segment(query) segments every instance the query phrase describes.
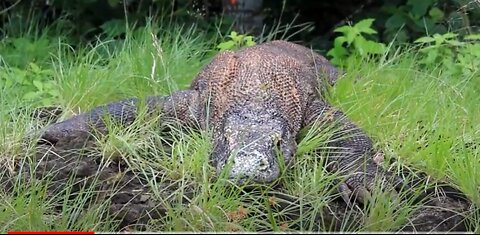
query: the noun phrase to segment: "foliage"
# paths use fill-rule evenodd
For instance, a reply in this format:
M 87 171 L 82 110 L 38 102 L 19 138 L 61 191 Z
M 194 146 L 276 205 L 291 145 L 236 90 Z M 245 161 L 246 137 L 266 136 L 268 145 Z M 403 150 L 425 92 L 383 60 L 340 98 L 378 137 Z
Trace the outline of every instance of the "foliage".
M 39 22 L 39 26 L 45 27 L 58 22 L 60 27 L 70 29 L 70 34 L 75 38 L 83 40 L 93 40 L 99 37 L 105 38 L 120 37 L 124 37 L 129 28 L 144 26 L 148 21 L 149 17 L 159 20 L 163 18 L 169 18 L 173 22 L 197 22 L 201 15 L 196 8 L 197 0 L 131 0 L 127 1 L 111 0 L 53 0 L 49 1 L 23 1 L 0 18 L 0 25 L 12 25 L 9 27 L 19 27 L 25 19 L 33 15 L 38 15 Z M 206 28 L 212 27 L 207 24 L 203 24 Z M 16 0 L 7 0 L 7 2 L 16 2 Z
M 24 69 L 13 67 L 0 70 L 0 89 L 14 89 L 20 92 L 21 101 L 44 105 L 51 105 L 58 99 L 60 94 L 56 87 L 56 84 L 52 77 L 54 73 L 52 69 L 45 69 L 30 61 L 28 68 Z
M 480 34 L 472 34 L 461 37 L 456 33 L 448 33 L 444 34 L 435 34 L 432 36 L 421 37 L 414 42 L 423 46 L 419 51 L 420 54 L 419 63 L 425 66 L 436 66 L 443 67 L 445 73 L 455 77 L 461 77 L 467 79 L 471 78 L 476 75 L 478 76 L 478 69 L 480 66 Z
M 474 32 L 479 25 L 472 25 L 472 23 L 477 22 L 480 17 L 480 9 L 478 5 L 475 1 L 457 0 L 425 0 L 419 1 L 415 0 L 393 1 L 389 1 L 385 0 L 380 12 L 376 14 L 378 21 L 377 27 L 382 31 L 381 35 L 383 41 L 389 42 L 395 39 L 395 43 L 400 43 L 411 42 L 418 38 L 426 35 L 443 34 L 454 31 L 458 33 L 465 34 Z
M 295 35 L 292 40 L 309 42 L 315 47 L 326 51 L 331 48 L 335 37 L 333 29 L 368 18 L 375 18 L 374 27 L 378 32 L 377 41 L 388 44 L 392 42 L 396 45 L 413 42 L 417 38 L 427 35 L 432 35 L 436 33 L 443 34 L 447 32 L 455 32 L 462 35 L 479 32 L 480 12 L 480 5 L 478 1 L 466 0 L 382 0 L 378 1 L 364 0 L 348 1 L 344 0 L 332 1 L 318 1 L 296 0 L 283 1 L 265 0 L 265 13 L 267 21 L 271 24 L 279 21 L 284 24 L 303 23 L 308 22 L 312 25 L 309 29 Z
M 342 0 L 326 2 L 322 1 L 292 0 L 285 1 L 269 0 L 264 0 L 262 15 L 266 24 L 264 33 L 276 29 L 280 25 L 289 26 L 284 30 L 291 36 L 291 40 L 308 42 L 325 52 L 331 47 L 335 38 L 333 29 L 343 25 L 369 18 L 375 18 L 374 27 L 378 32 L 377 37 L 378 42 L 399 44 L 407 42 L 411 42 L 420 37 L 437 33 L 456 32 L 460 34 L 465 34 L 478 32 L 478 24 L 480 17 L 480 9 L 478 1 L 464 0 L 385 0 L 378 1 L 366 0 L 358 0 L 354 1 Z M 232 21 L 222 14 L 222 1 L 216 0 L 135 0 L 121 1 L 109 0 L 78 0 L 22 1 L 10 9 L 8 7 L 14 4 L 17 0 L 6 0 L 0 2 L 0 7 L 4 7 L 9 9 L 6 13 L 0 15 L 0 27 L 22 28 L 19 26 L 31 15 L 38 14 L 39 26 L 47 26 L 55 23 L 60 27 L 68 29 L 70 37 L 81 42 L 95 40 L 99 38 L 124 38 L 129 29 L 143 26 L 147 23 L 146 17 L 156 20 L 163 19 L 168 19 L 168 24 L 177 23 L 190 25 L 194 23 L 207 32 L 214 34 L 218 32 L 222 34 L 230 31 Z M 306 26 L 299 29 L 298 25 Z
M 230 39 L 220 43 L 217 47 L 221 51 L 230 50 L 234 50 L 239 49 L 243 47 L 248 47 L 252 46 L 256 44 L 254 40 L 253 41 L 253 36 L 244 35 L 240 34 L 240 36 L 237 32 L 233 31 L 232 31 L 228 37 Z
M 347 59 L 353 56 L 359 56 L 363 58 L 367 57 L 371 55 L 382 55 L 385 51 L 385 45 L 365 38 L 363 34 L 370 35 L 378 33 L 372 28 L 372 24 L 375 19 L 365 19 L 352 26 L 343 26 L 336 29 L 333 31 L 342 33 L 344 35 L 335 38 L 333 48 L 326 54 L 332 57 L 331 62 L 336 65 L 341 65 L 345 64 Z
M 397 6 L 386 4 L 383 9 L 386 12 L 390 15 L 387 19 L 384 26 L 385 28 L 384 35 L 386 40 L 393 40 L 394 38 L 399 42 L 406 42 L 413 38 L 417 37 L 426 33 L 432 34 L 437 33 L 445 33 L 447 29 L 442 23 L 445 18 L 445 13 L 439 7 L 435 6 L 438 1 L 432 0 L 425 0 L 419 1 L 409 0 L 403 5 Z

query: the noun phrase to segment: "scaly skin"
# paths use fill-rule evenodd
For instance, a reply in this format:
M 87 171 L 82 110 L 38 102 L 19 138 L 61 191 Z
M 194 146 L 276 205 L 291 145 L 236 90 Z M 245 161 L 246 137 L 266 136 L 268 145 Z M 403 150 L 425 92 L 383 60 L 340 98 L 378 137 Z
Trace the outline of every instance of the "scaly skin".
M 130 125 L 137 118 L 138 112 L 142 110 L 142 103 L 136 98 L 130 98 L 124 100 L 97 107 L 89 112 L 80 114 L 64 121 L 49 126 L 41 135 L 41 142 L 45 141 L 56 146 L 60 146 L 63 148 L 74 148 L 81 147 L 95 133 L 106 134 L 107 132 L 105 117 L 125 125 Z M 194 115 L 198 115 L 198 97 L 197 92 L 191 91 L 179 91 L 167 97 L 152 96 L 147 98 L 143 103 L 146 107 L 146 113 L 153 115 L 161 115 L 165 116 L 164 120 L 171 118 L 180 121 L 186 125 L 195 125 L 194 120 L 199 119 Z
M 279 178 L 281 166 L 277 156 L 278 150 L 285 166 L 289 166 L 294 158 L 296 147 L 295 139 L 300 129 L 320 122 L 340 125 L 330 144 L 343 150 L 334 156 L 334 170 L 348 176 L 345 182 L 340 188 L 346 198 L 355 195 L 363 199 L 373 187 L 375 175 L 384 177 L 390 175 L 378 168 L 372 158 L 375 153 L 371 140 L 339 111 L 329 106 L 322 97 L 327 87 L 334 84 L 339 73 L 325 58 L 302 46 L 284 41 L 273 41 L 234 52 L 230 51 L 220 53 L 199 73 L 192 83 L 190 89 L 177 92 L 167 97 L 149 97 L 146 102 L 149 111 L 160 110 L 164 118 L 174 118 L 184 123 L 204 129 L 214 129 L 214 149 L 210 159 L 220 173 L 228 165 L 229 177 L 239 183 L 250 181 L 257 183 L 270 183 Z M 96 108 L 91 111 L 53 125 L 47 129 L 42 139 L 56 144 L 67 145 L 87 138 L 93 130 L 105 133 L 105 126 L 102 118 L 106 113 L 115 120 L 127 125 L 135 121 L 138 99 L 128 99 Z

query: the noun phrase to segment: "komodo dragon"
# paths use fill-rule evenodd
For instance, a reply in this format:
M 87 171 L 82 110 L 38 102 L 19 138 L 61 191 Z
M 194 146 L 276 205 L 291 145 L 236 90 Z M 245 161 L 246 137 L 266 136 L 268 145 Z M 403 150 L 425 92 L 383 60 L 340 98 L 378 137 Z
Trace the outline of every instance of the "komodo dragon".
M 237 51 L 228 51 L 218 54 L 195 78 L 189 89 L 176 92 L 169 96 L 161 97 L 157 96 L 147 97 L 146 102 L 149 111 L 161 110 L 163 117 L 176 119 L 183 124 L 205 129 L 213 129 L 213 150 L 210 160 L 220 173 L 229 162 L 229 177 L 238 183 L 245 183 L 249 180 L 254 183 L 269 183 L 279 178 L 281 166 L 277 156 L 282 156 L 285 164 L 290 165 L 296 152 L 296 138 L 300 129 L 318 123 L 334 123 L 339 128 L 328 145 L 342 149 L 331 159 L 334 163 L 330 171 L 339 171 L 348 176 L 339 188 L 344 196 L 358 196 L 359 201 L 373 189 L 375 176 L 386 178 L 392 175 L 377 166 L 373 159 L 376 152 L 372 146 L 372 141 L 365 133 L 345 117 L 341 111 L 330 106 L 322 97 L 327 86 L 334 85 L 340 74 L 325 58 L 307 48 L 290 42 L 277 40 L 242 49 Z M 126 125 L 130 124 L 134 121 L 140 100 L 132 98 L 94 108 L 88 112 L 49 126 L 40 137 L 54 145 L 68 145 L 71 141 L 88 136 L 93 129 L 106 132 L 106 126 L 102 118 L 106 111 L 110 116 Z M 398 176 L 391 177 L 390 186 L 400 185 L 401 181 Z M 282 154 L 276 154 L 278 148 Z

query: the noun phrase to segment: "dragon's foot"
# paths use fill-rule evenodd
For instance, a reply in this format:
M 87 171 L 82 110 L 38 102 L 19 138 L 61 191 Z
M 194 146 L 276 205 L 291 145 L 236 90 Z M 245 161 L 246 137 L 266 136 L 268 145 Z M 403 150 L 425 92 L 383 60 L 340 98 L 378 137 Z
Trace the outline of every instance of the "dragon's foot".
M 351 205 L 356 202 L 362 204 L 366 204 L 372 198 L 373 194 L 380 192 L 384 193 L 393 197 L 393 198 L 397 198 L 400 192 L 406 192 L 410 190 L 412 186 L 400 176 L 384 170 L 374 163 L 369 161 L 369 163 L 359 167 L 354 170 L 339 170 L 338 164 L 334 163 L 328 167 L 336 173 L 342 176 L 343 180 L 338 180 L 338 187 L 337 189 L 343 199 L 347 204 Z

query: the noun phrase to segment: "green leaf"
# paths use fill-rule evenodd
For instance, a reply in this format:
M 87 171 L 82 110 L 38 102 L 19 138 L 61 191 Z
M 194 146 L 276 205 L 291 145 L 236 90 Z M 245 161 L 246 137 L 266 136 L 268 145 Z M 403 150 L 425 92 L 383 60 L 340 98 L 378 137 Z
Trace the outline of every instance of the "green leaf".
M 428 53 L 426 58 L 424 60 L 426 65 L 427 64 L 434 64 L 437 59 L 439 55 L 438 50 L 430 50 Z
M 329 61 L 333 64 L 338 66 L 342 66 L 344 61 L 346 57 L 345 55 L 347 54 L 346 50 L 343 48 L 334 48 L 336 49 L 332 49 L 326 54 L 328 55 L 332 57 L 333 58 Z
M 107 21 L 100 26 L 101 29 L 105 32 L 108 37 L 114 37 L 126 32 L 126 26 L 125 28 L 126 22 L 125 20 L 117 19 L 113 19 Z
M 32 62 L 30 62 L 29 65 L 32 71 L 33 72 L 37 74 L 41 73 L 42 70 L 41 70 L 39 66 Z
M 449 45 L 456 46 L 460 46 L 464 45 L 464 43 L 457 40 L 446 40 L 446 41 Z
M 371 28 L 369 28 L 368 29 L 358 30 L 362 33 L 371 34 L 377 34 L 377 31 Z
M 422 17 L 424 18 L 420 19 L 414 21 L 415 31 L 425 34 L 427 33 L 425 32 L 433 33 L 434 29 L 436 25 L 434 21 L 431 18 L 427 17 Z
M 366 38 L 361 37 L 357 37 L 354 43 L 356 51 L 362 56 L 365 56 L 369 54 L 383 54 L 385 50 L 385 45 L 381 43 L 376 42 L 369 40 L 364 39 Z
M 480 40 L 480 34 L 471 34 L 466 36 L 465 35 L 464 40 Z
M 414 41 L 414 43 L 430 43 L 435 41 L 435 39 L 431 37 L 427 36 L 423 37 L 421 37 Z
M 367 41 L 365 46 L 366 46 L 368 53 L 377 54 L 381 54 L 385 53 L 386 49 L 386 48 L 385 44 L 372 41 Z
M 253 40 L 253 36 L 248 36 L 246 40 L 246 46 L 248 46 L 248 47 L 256 45 L 255 41 Z
M 388 31 L 387 35 L 391 35 L 384 41 L 390 41 L 395 40 L 395 41 L 400 43 L 407 42 L 410 40 L 410 36 L 406 29 L 405 30 L 404 28 L 399 30 L 394 32 L 395 33 L 389 32 Z
M 32 44 L 29 39 L 28 39 L 24 37 L 20 38 L 17 38 L 13 40 L 13 44 L 15 48 L 20 50 L 21 48 L 25 48 L 31 45 L 32 45 Z
M 13 86 L 14 82 L 14 80 L 13 79 L 9 79 L 5 77 L 6 78 L 0 78 L 0 88 L 11 88 Z
M 52 104 L 53 104 L 53 99 L 51 98 L 44 98 L 40 100 L 42 101 L 41 102 L 43 106 L 48 106 Z
M 445 33 L 447 34 L 443 34 L 442 36 L 444 39 L 448 39 L 455 38 L 459 35 L 455 33 Z
M 60 91 L 58 90 L 51 90 L 48 92 L 51 96 L 56 97 L 60 97 L 61 95 Z
M 364 48 L 366 40 L 366 39 L 362 37 L 356 37 L 353 43 L 355 49 L 362 57 L 364 56 L 366 52 Z
M 353 30 L 346 32 L 345 35 L 346 41 L 349 46 L 355 39 L 359 34 L 354 28 Z
M 335 58 L 342 58 L 349 53 L 348 52 L 345 48 L 339 47 L 335 47 L 337 48 L 332 48 L 332 49 L 328 51 L 327 55 L 330 56 L 334 57 Z
M 49 94 L 53 97 L 60 97 L 60 92 L 57 90 L 49 90 L 48 93 Z
M 230 37 L 232 40 L 232 41 L 236 42 L 240 40 L 241 39 L 241 35 L 240 37 L 237 32 L 233 31 L 232 31 L 230 35 Z
M 409 5 L 413 8 L 412 9 L 411 11 L 415 18 L 419 19 L 420 17 L 425 15 L 429 7 L 432 6 L 435 0 L 408 0 L 407 5 Z
M 346 25 L 344 26 L 339 27 L 335 29 L 334 28 L 334 32 L 340 32 L 345 34 L 346 33 L 352 30 L 353 28 L 352 26 Z
M 15 75 L 9 78 L 5 78 L 8 80 L 11 80 L 15 82 L 16 83 L 21 84 L 28 83 L 28 80 L 26 79 L 26 75 L 21 73 L 15 74 Z
M 479 61 L 480 63 L 480 44 L 476 43 L 478 44 L 468 44 L 461 48 L 463 50 L 458 54 L 469 54 L 475 57 L 475 61 Z
M 31 92 L 28 92 L 22 96 L 22 99 L 25 100 L 31 100 L 36 98 L 39 97 L 39 93 L 34 91 L 29 91 Z
M 433 35 L 433 37 L 435 41 L 435 45 L 440 45 L 444 43 L 445 39 L 445 37 L 437 33 Z
M 435 33 L 444 34 L 448 32 L 447 28 L 443 25 L 439 24 L 435 24 L 435 26 L 431 29 L 430 29 L 432 33 Z
M 345 48 L 341 47 L 337 47 L 333 48 L 327 52 L 327 55 L 332 57 L 332 61 L 331 59 L 332 64 L 339 66 L 340 66 L 343 64 L 343 60 L 345 59 L 348 52 Z
M 436 7 L 432 7 L 434 8 L 430 9 L 429 14 L 434 22 L 438 22 L 442 20 L 443 19 L 445 15 L 443 11 Z
M 346 41 L 347 43 L 347 38 L 344 36 L 340 36 L 334 39 L 334 45 L 335 49 L 337 47 L 343 47 L 343 45 Z
M 53 75 L 55 72 L 51 69 L 43 69 L 41 72 L 42 75 Z
M 112 7 L 116 7 L 119 3 L 119 0 L 107 0 L 109 5 Z
M 390 30 L 396 29 L 401 27 L 406 23 L 406 19 L 401 15 L 399 14 L 395 14 L 388 18 L 388 19 L 385 23 L 385 27 Z
M 39 91 L 43 91 L 43 87 L 44 87 L 42 82 L 37 80 L 33 80 L 33 84 Z
M 43 82 L 43 85 L 45 89 L 54 89 L 54 88 L 56 84 L 54 81 L 51 80 Z
M 372 24 L 373 23 L 375 19 L 369 18 L 367 19 L 361 20 L 361 21 L 356 24 L 355 24 L 354 28 L 361 32 L 369 34 L 376 34 L 377 32 L 373 29 L 371 28 Z
M 216 47 L 220 49 L 220 51 L 230 50 L 234 48 L 235 44 L 235 42 L 233 41 L 228 41 L 224 42 L 221 43 Z

